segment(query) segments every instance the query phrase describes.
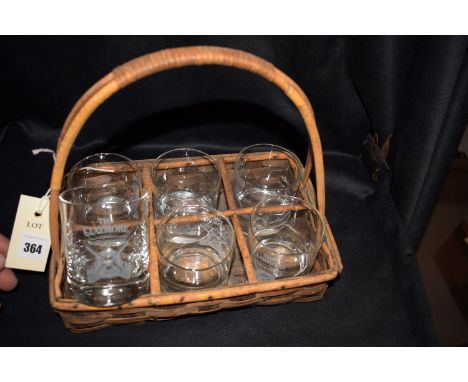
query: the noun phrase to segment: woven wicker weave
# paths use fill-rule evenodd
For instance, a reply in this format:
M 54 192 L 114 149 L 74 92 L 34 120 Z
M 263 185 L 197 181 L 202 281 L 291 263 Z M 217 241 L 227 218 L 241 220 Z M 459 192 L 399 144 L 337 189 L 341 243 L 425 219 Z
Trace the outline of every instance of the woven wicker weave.
M 73 300 L 69 293 L 65 275 L 64 259 L 61 254 L 58 209 L 58 196 L 61 190 L 66 160 L 77 135 L 89 117 L 102 103 L 119 90 L 140 79 L 162 71 L 192 65 L 218 65 L 234 67 L 254 73 L 270 81 L 280 88 L 297 107 L 303 119 L 310 138 L 310 150 L 305 168 L 301 168 L 305 175 L 299 190 L 300 196 L 314 205 L 325 215 L 324 171 L 321 145 L 311 104 L 297 84 L 267 61 L 242 51 L 219 47 L 197 46 L 183 48 L 167 49 L 140 57 L 118 67 L 91 87 L 76 104 L 66 120 L 58 142 L 56 162 L 53 170 L 51 183 L 50 222 L 53 255 L 51 260 L 49 280 L 51 306 L 59 313 L 70 330 L 77 332 L 94 330 L 116 324 L 158 319 L 166 319 L 252 305 L 269 305 L 297 301 L 314 301 L 322 298 L 330 281 L 336 278 L 342 269 L 341 259 L 328 223 L 325 240 L 311 272 L 307 275 L 265 282 L 258 282 L 245 238 L 240 227 L 239 215 L 251 213 L 251 208 L 237 208 L 232 190 L 231 175 L 236 154 L 216 155 L 223 179 L 220 211 L 231 219 L 236 233 L 237 243 L 234 259 L 227 287 L 197 291 L 170 293 L 161 291 L 158 272 L 158 260 L 154 229 L 150 229 L 150 289 L 148 293 L 123 306 L 102 308 L 84 305 Z M 138 161 L 142 169 L 144 185 L 151 195 L 153 186 L 150 173 L 152 160 Z M 316 192 L 309 178 L 313 165 L 315 169 Z M 150 210 L 150 227 L 158 227 Z M 263 153 L 258 153 L 259 159 Z

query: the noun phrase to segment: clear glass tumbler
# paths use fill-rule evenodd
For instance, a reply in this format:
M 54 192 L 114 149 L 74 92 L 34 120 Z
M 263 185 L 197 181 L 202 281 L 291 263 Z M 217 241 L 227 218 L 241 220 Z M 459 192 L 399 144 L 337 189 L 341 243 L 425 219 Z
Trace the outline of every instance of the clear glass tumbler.
M 173 209 L 191 205 L 203 205 L 217 209 L 219 191 L 221 180 L 220 172 L 216 161 L 207 154 L 199 150 L 188 148 L 179 148 L 164 153 L 157 158 L 153 165 L 152 172 L 152 177 L 154 185 L 153 201 L 155 210 L 159 215 L 166 215 Z
M 59 197 L 63 246 L 66 263 L 67 279 L 72 295 L 77 301 L 94 306 L 108 306 L 119 305 L 130 301 L 147 291 L 149 278 L 148 265 L 148 194 L 143 190 L 140 195 L 135 195 L 133 187 L 112 184 L 96 188 L 79 187 L 62 192 Z
M 109 184 L 124 186 L 133 186 L 136 193 L 142 186 L 142 178 L 141 173 L 136 163 L 129 158 L 118 154 L 110 153 L 99 153 L 87 157 L 78 162 L 72 167 L 67 176 L 67 188 L 85 187 L 90 188 L 98 187 Z
M 270 144 L 256 144 L 243 149 L 237 156 L 234 166 L 233 187 L 235 196 L 237 203 L 240 208 L 254 207 L 259 203 L 270 197 L 281 195 L 286 195 L 295 196 L 302 176 L 301 165 L 299 160 L 295 154 L 288 150 L 282 147 Z M 247 234 L 249 217 L 246 215 L 241 215 L 241 222 L 244 233 Z
M 156 239 L 159 252 L 159 274 L 164 291 L 178 291 L 197 290 L 205 288 L 213 288 L 225 285 L 227 282 L 233 256 L 235 237 L 233 228 L 229 220 L 216 210 L 203 206 L 188 206 L 188 207 L 171 211 L 156 228 Z
M 324 219 L 316 208 L 299 198 L 288 196 L 276 196 L 265 200 L 257 205 L 251 214 L 248 240 L 252 259 L 256 270 L 258 280 L 269 280 L 296 276 L 308 273 L 311 269 L 324 240 L 325 230 L 325 224 Z

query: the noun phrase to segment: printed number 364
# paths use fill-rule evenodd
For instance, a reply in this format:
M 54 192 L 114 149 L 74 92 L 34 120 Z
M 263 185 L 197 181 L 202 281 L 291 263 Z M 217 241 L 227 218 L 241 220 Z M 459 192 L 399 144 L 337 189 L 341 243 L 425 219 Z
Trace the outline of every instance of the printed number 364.
M 33 243 L 29 243 L 27 241 L 24 245 L 23 252 L 28 253 L 35 253 L 40 254 L 42 249 L 42 245 L 37 245 Z

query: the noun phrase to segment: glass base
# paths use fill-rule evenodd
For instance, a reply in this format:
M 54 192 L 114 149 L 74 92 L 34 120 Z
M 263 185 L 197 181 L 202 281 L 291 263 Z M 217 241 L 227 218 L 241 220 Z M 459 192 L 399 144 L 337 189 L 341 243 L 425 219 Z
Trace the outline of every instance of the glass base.
M 113 284 L 103 285 L 87 286 L 72 284 L 70 282 L 70 290 L 72 295 L 78 302 L 93 306 L 106 307 L 120 305 L 127 303 L 148 292 L 149 284 L 149 275 L 147 275 L 140 280 L 125 284 Z

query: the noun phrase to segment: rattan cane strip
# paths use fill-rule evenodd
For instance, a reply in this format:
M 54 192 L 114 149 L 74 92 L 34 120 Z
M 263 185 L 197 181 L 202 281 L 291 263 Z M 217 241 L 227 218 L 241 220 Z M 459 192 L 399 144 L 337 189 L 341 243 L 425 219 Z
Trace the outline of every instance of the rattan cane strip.
M 159 253 L 156 242 L 154 226 L 155 224 L 154 220 L 153 205 L 153 200 L 152 202 L 153 194 L 153 184 L 151 176 L 151 169 L 147 166 L 143 166 L 143 182 L 144 186 L 148 193 L 149 235 L 149 262 L 150 284 L 150 294 L 158 294 L 161 290 L 159 274 L 158 267 L 158 253 Z

